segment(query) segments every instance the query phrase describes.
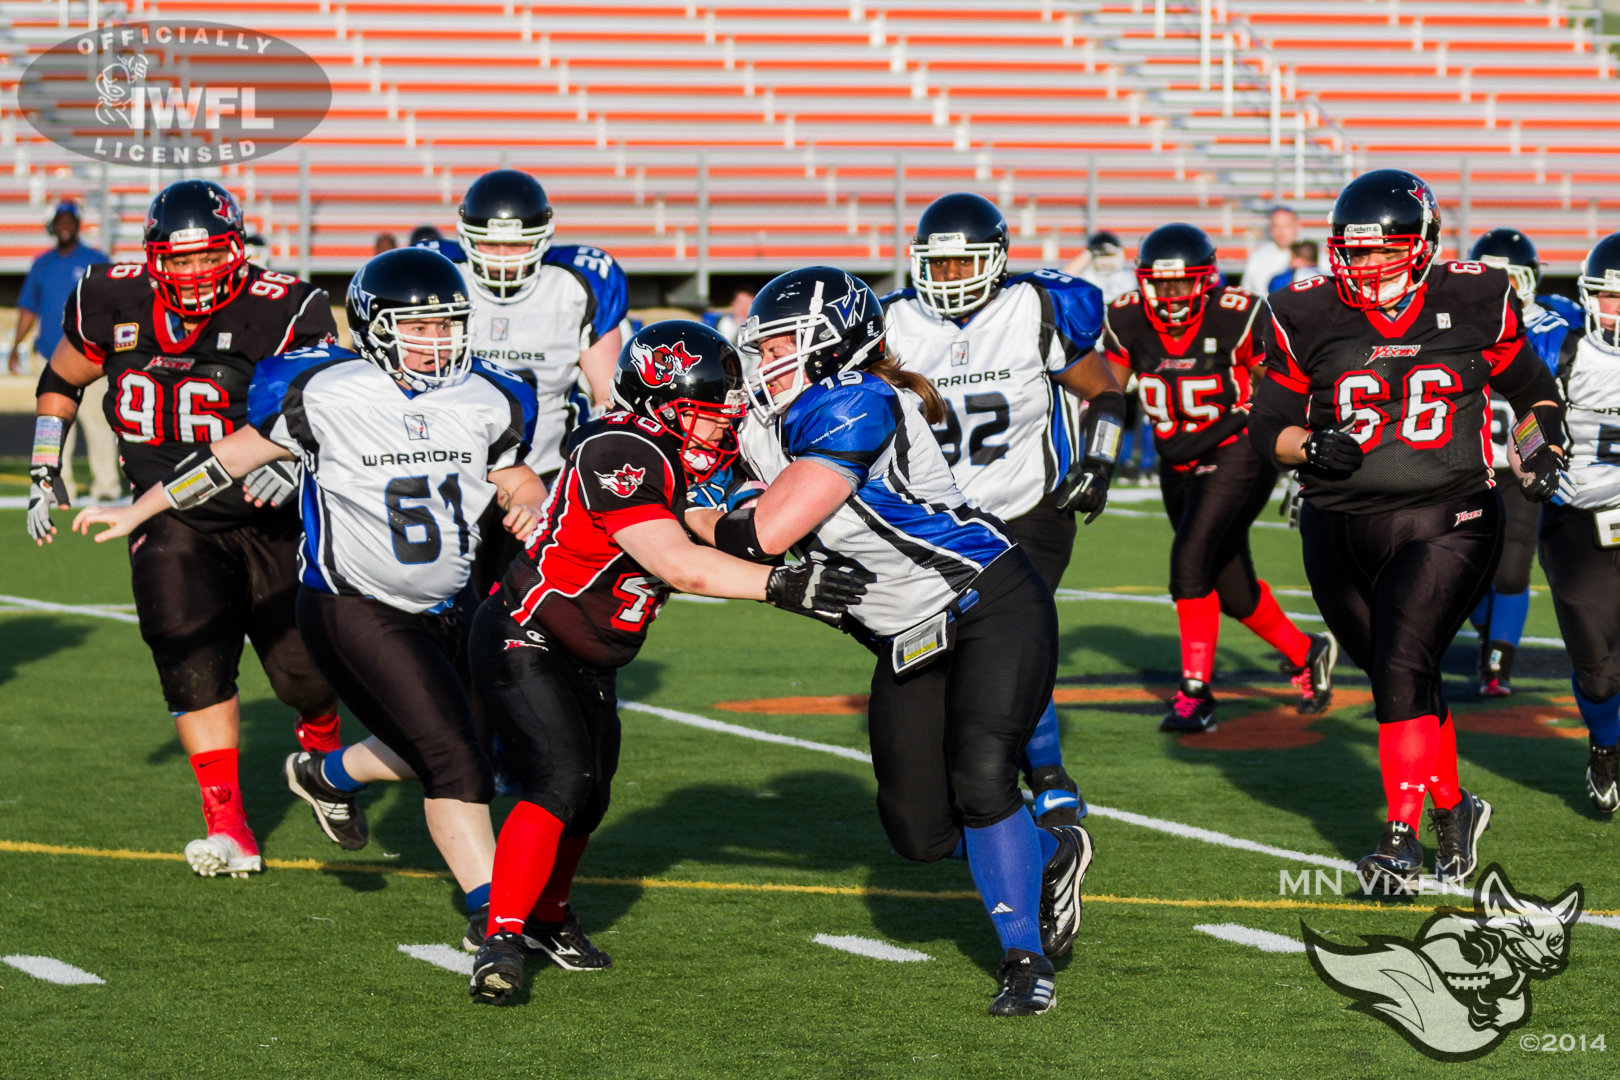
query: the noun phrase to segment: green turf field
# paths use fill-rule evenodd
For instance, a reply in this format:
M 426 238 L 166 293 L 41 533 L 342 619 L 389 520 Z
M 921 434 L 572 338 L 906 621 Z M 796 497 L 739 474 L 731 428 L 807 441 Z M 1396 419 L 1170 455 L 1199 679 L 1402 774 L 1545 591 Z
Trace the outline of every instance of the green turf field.
M 176 854 L 200 829 L 197 794 L 135 626 L 82 614 L 22 610 L 0 602 L 0 955 L 50 956 L 102 977 L 104 985 L 54 985 L 0 965 L 0 1078 L 40 1077 L 989 1077 L 1614 1075 L 1614 1051 L 1523 1052 L 1520 1033 L 1620 1038 L 1614 994 L 1620 929 L 1577 926 L 1567 972 L 1533 987 L 1533 1020 L 1489 1056 L 1468 1065 L 1433 1064 L 1318 980 L 1303 955 L 1270 953 L 1193 930 L 1227 922 L 1298 938 L 1300 919 L 1338 943 L 1366 934 L 1413 935 L 1438 897 L 1376 906 L 1355 895 L 1279 898 L 1280 873 L 1306 864 L 1092 815 L 1098 850 L 1078 945 L 1059 966 L 1057 1009 L 1038 1019 L 988 1019 L 998 947 L 964 864 L 910 865 L 892 855 L 876 821 L 868 766 L 821 750 L 749 740 L 629 710 L 612 812 L 587 853 L 574 899 L 591 934 L 616 960 L 609 973 L 569 974 L 530 962 L 528 989 L 514 1008 L 471 1005 L 461 976 L 401 953 L 398 947 L 459 941 L 459 893 L 439 870 L 413 790 L 375 787 L 365 795 L 373 842 L 347 867 L 278 778 L 279 761 L 293 748 L 290 712 L 273 700 L 250 652 L 243 671 L 245 800 L 272 869 L 250 880 L 195 879 Z M 1064 746 L 1069 766 L 1092 803 L 1299 852 L 1354 861 L 1375 841 L 1384 810 L 1365 678 L 1341 663 L 1342 708 L 1306 724 L 1263 697 L 1227 697 L 1218 734 L 1178 742 L 1155 732 L 1161 707 L 1143 688 L 1167 689 L 1178 660 L 1172 608 L 1134 601 L 1061 601 Z M 1581 783 L 1586 743 L 1554 732 L 1574 725 L 1563 653 L 1527 648 L 1511 708 L 1488 708 L 1471 691 L 1469 651 L 1459 644 L 1450 657 L 1464 784 L 1494 802 L 1499 816 L 1481 848 L 1523 890 L 1549 898 L 1580 881 L 1590 910 L 1620 910 L 1615 827 L 1592 813 Z M 857 711 L 805 715 L 719 709 L 720 702 L 863 693 L 871 665 L 866 652 L 827 629 L 759 605 L 670 602 L 640 659 L 621 675 L 622 698 L 819 743 L 864 750 L 864 717 Z M 42 552 L 25 540 L 20 510 L 0 511 L 0 594 L 72 605 L 129 605 L 125 549 L 66 536 Z M 1082 532 L 1065 586 L 1152 595 L 1165 589 L 1169 527 L 1153 514 L 1106 518 Z M 1225 687 L 1280 688 L 1273 655 L 1230 620 L 1218 656 Z M 1256 563 L 1277 589 L 1304 588 L 1296 533 L 1255 529 Z M 929 955 L 929 961 L 896 964 L 814 944 L 816 934 L 860 936 Z M 1544 590 L 1533 601 L 1528 635 L 1558 636 Z M 1314 612 L 1308 597 L 1283 596 L 1286 611 Z

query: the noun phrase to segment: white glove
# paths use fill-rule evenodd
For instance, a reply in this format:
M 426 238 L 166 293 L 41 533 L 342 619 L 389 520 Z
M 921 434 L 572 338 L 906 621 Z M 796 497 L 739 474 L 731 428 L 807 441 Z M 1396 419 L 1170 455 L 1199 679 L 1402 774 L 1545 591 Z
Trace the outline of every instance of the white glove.
M 278 506 L 297 490 L 301 479 L 300 466 L 293 461 L 274 461 L 250 472 L 243 480 L 244 493 L 250 501 L 272 507 Z

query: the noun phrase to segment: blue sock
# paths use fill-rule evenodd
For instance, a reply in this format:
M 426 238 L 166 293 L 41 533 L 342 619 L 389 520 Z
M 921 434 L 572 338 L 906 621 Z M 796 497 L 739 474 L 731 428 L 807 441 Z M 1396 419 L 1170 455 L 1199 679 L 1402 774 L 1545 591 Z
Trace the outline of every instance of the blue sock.
M 1027 774 L 1038 768 L 1063 765 L 1058 717 L 1054 701 L 1050 701 L 1023 751 L 1022 765 Z
M 1476 608 L 1469 616 L 1469 621 L 1475 629 L 1483 638 L 1486 634 L 1491 615 L 1493 598 L 1495 593 L 1493 588 L 1487 590 Z
M 1004 949 L 1020 949 L 1040 955 L 1039 907 L 1042 869 L 1040 831 L 1026 811 L 1020 809 L 1002 821 L 986 828 L 969 828 L 964 831 L 971 872 Z
M 466 910 L 470 914 L 488 903 L 491 889 L 491 883 L 486 883 L 466 892 Z
M 336 752 L 327 754 L 322 763 L 322 774 L 326 781 L 339 791 L 352 793 L 363 790 L 366 785 L 353 779 L 346 770 L 343 764 L 343 749 Z
M 1583 695 L 1574 676 L 1571 681 L 1580 715 L 1588 728 L 1592 745 L 1600 747 L 1613 747 L 1620 741 L 1620 694 L 1614 695 L 1602 702 L 1595 702 Z
M 1530 593 L 1527 589 L 1517 594 L 1505 594 L 1493 591 L 1493 600 L 1489 622 L 1488 640 L 1505 642 L 1517 647 L 1523 632 L 1529 609 Z

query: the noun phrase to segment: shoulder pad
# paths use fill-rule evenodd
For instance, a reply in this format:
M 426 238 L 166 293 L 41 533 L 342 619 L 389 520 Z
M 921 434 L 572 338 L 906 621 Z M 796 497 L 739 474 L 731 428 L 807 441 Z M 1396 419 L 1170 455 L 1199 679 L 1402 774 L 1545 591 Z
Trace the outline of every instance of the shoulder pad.
M 293 350 L 284 354 L 267 358 L 259 363 L 258 368 L 263 369 L 266 364 L 289 364 L 302 368 L 314 363 L 323 363 L 330 360 L 360 359 L 359 354 L 353 351 L 334 344 L 325 344 Z
M 606 281 L 615 270 L 622 274 L 612 256 L 601 249 L 585 245 L 552 245 L 541 256 L 541 264 L 561 266 L 583 272 L 585 277 L 594 276 Z
M 1030 284 L 1051 291 L 1058 291 L 1087 288 L 1096 289 L 1095 285 L 1081 278 L 1068 275 L 1056 270 L 1044 268 L 1038 270 L 1013 276 L 1005 281 L 1003 287 L 1010 287 L 1016 284 Z
M 1330 282 L 1330 277 L 1323 274 L 1317 274 L 1291 283 L 1287 286 L 1287 291 L 1294 292 L 1301 292 L 1308 291 Z
M 87 281 L 92 282 L 104 279 L 110 282 L 137 281 L 146 277 L 146 266 L 144 262 L 116 262 L 112 263 L 97 263 L 87 267 L 83 276 Z
M 436 251 L 455 263 L 467 263 L 466 255 L 459 242 L 445 239 L 439 240 L 423 240 L 412 246 L 425 248 Z
M 910 286 L 892 291 L 880 297 L 880 305 L 885 309 L 894 303 L 915 298 L 917 294 L 915 288 Z
M 1555 294 L 1536 297 L 1536 302 L 1547 311 L 1555 313 L 1573 325 L 1584 324 L 1584 313 L 1580 306 L 1566 297 Z
M 1112 301 L 1109 306 L 1115 308 L 1125 308 L 1141 304 L 1141 295 L 1139 290 L 1131 290 L 1121 294 Z

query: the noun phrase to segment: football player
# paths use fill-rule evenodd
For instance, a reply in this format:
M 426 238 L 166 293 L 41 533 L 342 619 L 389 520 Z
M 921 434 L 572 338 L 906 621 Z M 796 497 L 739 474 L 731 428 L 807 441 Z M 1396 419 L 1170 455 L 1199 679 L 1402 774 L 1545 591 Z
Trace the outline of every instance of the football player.
M 1004 215 L 992 202 L 972 193 L 952 193 L 935 200 L 921 215 L 911 247 L 911 287 L 884 297 L 888 349 L 905 368 L 927 377 L 944 403 L 944 421 L 933 427 L 959 491 L 1002 521 L 1053 591 L 1058 587 L 1072 555 L 1077 509 L 1092 520 L 1103 510 L 1124 424 L 1125 402 L 1118 384 L 1094 348 L 1102 323 L 1102 297 L 1094 285 L 1048 269 L 1009 278 L 1006 268 L 1010 233 Z M 1063 769 L 1056 705 L 1050 701 L 1024 753 L 1023 769 L 1035 798 L 1034 809 L 1039 825 L 1073 825 L 1085 809 L 1076 784 Z M 1100 434 L 1084 459 L 1074 445 L 1079 429 L 1076 399 L 1089 401 L 1088 418 Z
M 248 424 L 187 459 L 129 508 L 86 508 L 73 525 L 87 534 L 92 523 L 111 523 L 98 542 L 126 534 L 157 513 L 195 508 L 232 489 L 236 478 L 273 461 L 300 460 L 304 466 L 300 495 L 304 527 L 297 606 L 299 631 L 322 670 L 372 737 L 338 752 L 303 751 L 287 757 L 283 777 L 293 793 L 308 803 L 327 837 L 349 851 L 365 847 L 369 829 L 355 798 L 369 781 L 421 780 L 428 828 L 474 912 L 487 906 L 495 845 L 488 806 L 494 792 L 492 767 L 477 739 L 463 676 L 465 623 L 474 601 L 467 586 L 485 504 L 500 506 L 505 528 L 524 533 L 536 524 L 545 488 L 524 462 L 535 419 L 534 393 L 520 378 L 471 356 L 465 327 L 470 311 L 458 271 L 441 254 L 405 247 L 376 256 L 355 274 L 347 294 L 347 317 L 357 353 L 324 344 L 261 362 L 249 391 Z
M 756 560 L 773 560 L 789 550 L 861 571 L 873 579 L 842 621 L 878 655 L 868 712 L 879 818 L 896 853 L 916 862 L 965 857 L 1004 950 L 991 1015 L 1033 1015 L 1054 1004 L 1053 959 L 1070 950 L 1081 918 L 1081 887 L 1094 847 L 1082 825 L 1039 828 L 1026 810 L 1017 784 L 1022 753 L 1051 697 L 1057 661 L 1057 618 L 1051 589 L 1002 522 L 964 497 L 929 426 L 944 421 L 944 402 L 927 378 L 900 366 L 886 350 L 884 314 L 874 293 L 842 269 L 812 266 L 778 276 L 758 293 L 740 335 L 752 408 L 739 439 L 751 475 L 769 484 L 753 506 L 688 511 L 687 524 L 721 550 Z M 1092 430 L 1088 448 L 1110 441 Z
M 1445 650 L 1486 589 L 1501 553 L 1502 505 L 1488 459 L 1487 385 L 1506 396 L 1519 420 L 1515 429 L 1527 497 L 1542 502 L 1556 490 L 1564 442 L 1562 411 L 1553 377 L 1524 338 L 1522 304 L 1506 271 L 1475 262 L 1439 263 L 1440 217 L 1434 194 L 1424 180 L 1401 170 L 1375 170 L 1352 180 L 1330 211 L 1332 276 L 1307 279 L 1271 294 L 1264 379 L 1257 390 L 1248 428 L 1256 451 L 1284 467 L 1299 467 L 1303 500 L 1300 525 L 1306 573 L 1319 609 L 1341 645 L 1370 678 L 1379 728 L 1378 748 L 1388 813 L 1377 848 L 1357 865 L 1361 879 L 1388 892 L 1414 889 L 1424 856 L 1417 832 L 1426 794 L 1437 841 L 1434 872 L 1442 882 L 1464 883 L 1477 865 L 1477 843 L 1491 821 L 1492 806 L 1458 785 L 1455 729 L 1443 697 L 1440 665 Z
M 648 325 L 621 350 L 612 390 L 615 409 L 579 429 L 538 529 L 474 619 L 470 655 L 476 684 L 500 732 L 507 762 L 523 793 L 499 834 L 489 915 L 469 990 L 475 998 L 500 1004 L 522 985 L 524 953 L 543 952 L 567 971 L 611 967 L 611 959 L 590 942 L 568 900 L 571 882 L 590 835 L 606 814 L 620 746 L 615 672 L 634 658 L 671 590 L 756 600 L 834 621 L 863 590 L 866 575 L 811 560 L 792 568 L 760 566 L 693 543 L 680 521 L 691 488 L 707 481 L 736 454 L 731 424 L 745 412 L 739 360 L 731 342 L 702 323 L 674 320 Z
M 1609 816 L 1620 809 L 1620 755 L 1620 610 L 1620 524 L 1620 426 L 1614 419 L 1620 412 L 1620 232 L 1601 239 L 1586 255 L 1578 282 L 1582 312 L 1581 325 L 1568 330 L 1557 357 L 1557 379 L 1565 396 L 1570 440 L 1567 466 L 1552 502 L 1543 507 L 1538 553 L 1549 582 L 1560 629 L 1574 666 L 1572 681 L 1577 706 L 1590 734 L 1585 786 L 1596 811 Z
M 278 353 L 334 341 L 335 327 L 325 292 L 302 280 L 248 264 L 241 211 L 229 191 L 207 180 L 182 180 L 167 187 L 152 201 L 145 223 L 145 262 L 95 266 L 83 276 L 63 311 L 64 337 L 39 383 L 28 530 L 38 544 L 52 540 L 51 506 L 67 506 L 59 470 L 62 434 L 77 412 L 84 387 L 104 375 L 110 384 L 104 407 L 119 444 L 124 473 L 137 492 L 151 488 L 200 445 L 217 442 L 243 426 L 254 365 Z M 166 509 L 132 533 L 129 545 L 133 590 L 142 636 L 152 652 L 165 698 L 201 789 L 207 836 L 186 845 L 186 861 L 199 875 L 241 875 L 261 869 L 261 855 L 244 813 L 238 779 L 240 713 L 236 678 L 245 635 L 250 638 L 277 697 L 299 713 L 297 738 L 309 750 L 339 746 L 335 695 L 306 651 L 296 629 L 298 511 L 288 497 L 298 484 L 296 467 L 276 461 L 249 472 L 244 484 L 201 506 Z
M 434 240 L 426 242 L 462 267 L 473 309 L 471 329 L 474 354 L 519 373 L 535 390 L 540 404 L 535 436 L 526 464 L 548 484 L 563 464 L 563 446 L 570 432 L 595 409 L 606 409 L 622 341 L 621 322 L 626 318 L 628 292 L 625 274 L 611 256 L 595 247 L 553 244 L 553 209 L 543 188 L 532 176 L 514 169 L 500 169 L 482 175 L 469 186 L 459 209 L 456 242 Z M 522 545 L 486 521 L 486 547 L 475 568 L 475 583 L 483 595 L 494 584 Z M 590 397 L 580 391 L 581 380 L 589 386 Z
M 1480 637 L 1479 681 L 1482 697 L 1510 696 L 1512 666 L 1528 613 L 1530 570 L 1535 549 L 1540 507 L 1524 497 L 1512 468 L 1517 462 L 1510 437 L 1514 417 L 1510 405 L 1498 394 L 1490 395 L 1492 464 L 1504 504 L 1504 549 L 1490 589 L 1470 617 Z M 1536 295 L 1541 269 L 1534 244 L 1518 230 L 1498 227 L 1476 240 L 1469 259 L 1507 270 L 1522 303 L 1527 339 L 1544 362 L 1556 372 L 1562 345 L 1570 328 L 1583 322 L 1580 309 L 1564 297 Z
M 1122 384 L 1134 378 L 1142 409 L 1149 419 L 1161 461 L 1161 494 L 1176 535 L 1171 548 L 1170 591 L 1180 623 L 1182 681 L 1159 730 L 1180 734 L 1215 730 L 1216 702 L 1210 687 L 1222 613 L 1238 621 L 1283 654 L 1283 667 L 1303 696 L 1296 709 L 1303 714 L 1323 713 L 1331 703 L 1331 674 L 1338 652 L 1332 634 L 1303 634 L 1280 609 L 1267 583 L 1257 577 L 1249 547 L 1248 530 L 1275 488 L 1279 470 L 1256 454 L 1245 435 L 1253 371 L 1263 354 L 1254 328 L 1267 308 L 1264 299 L 1222 282 L 1214 246 L 1204 232 L 1191 224 L 1171 223 L 1157 228 L 1142 241 L 1136 273 L 1138 288 L 1119 297 L 1107 307 L 1104 340 L 1107 356 Z

